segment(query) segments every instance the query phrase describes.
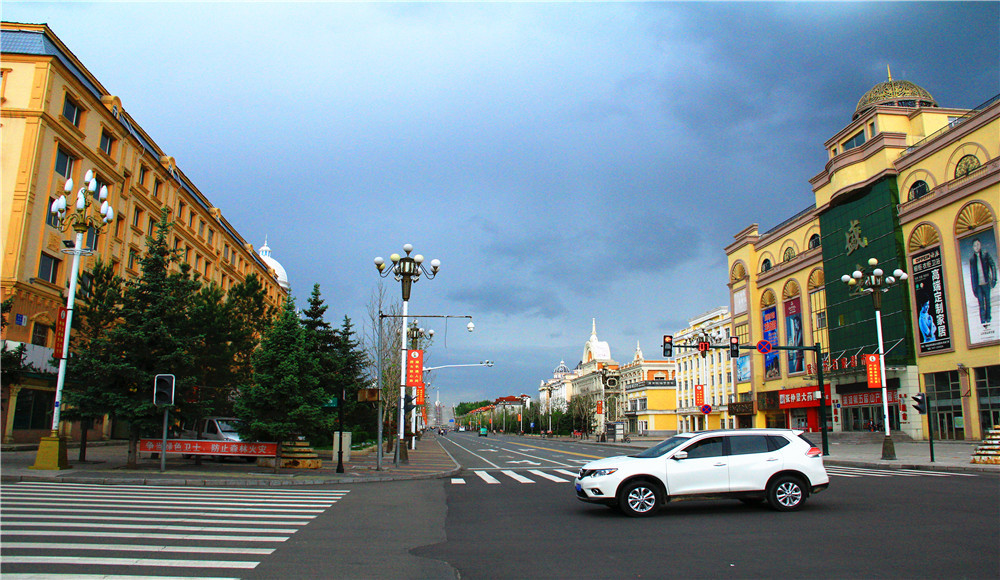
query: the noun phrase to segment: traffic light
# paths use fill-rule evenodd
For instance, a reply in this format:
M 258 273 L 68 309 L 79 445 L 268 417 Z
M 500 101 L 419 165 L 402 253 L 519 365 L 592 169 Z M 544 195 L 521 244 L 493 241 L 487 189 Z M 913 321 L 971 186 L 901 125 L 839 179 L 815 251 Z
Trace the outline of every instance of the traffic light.
M 730 337 L 730 347 L 729 352 L 731 359 L 739 357 L 739 337 Z
M 663 335 L 663 356 L 666 358 L 672 358 L 672 347 L 673 349 L 672 340 L 672 335 Z
M 706 358 L 711 348 L 711 343 L 707 341 L 700 341 L 697 346 L 698 352 L 701 354 L 702 358 Z
M 154 405 L 159 406 L 170 406 L 174 405 L 175 384 L 175 377 L 171 374 L 159 374 L 154 377 Z
M 404 399 L 404 414 L 411 412 L 417 405 L 413 404 L 415 397 L 411 395 L 407 394 Z
M 927 414 L 928 408 L 926 395 L 923 393 L 918 393 L 912 396 L 913 406 L 919 414 Z

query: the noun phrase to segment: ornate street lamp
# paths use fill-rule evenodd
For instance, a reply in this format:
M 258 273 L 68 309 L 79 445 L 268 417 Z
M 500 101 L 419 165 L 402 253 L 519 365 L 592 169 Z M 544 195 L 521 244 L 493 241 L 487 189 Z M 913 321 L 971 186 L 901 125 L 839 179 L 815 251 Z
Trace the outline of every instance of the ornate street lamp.
M 68 206 L 66 194 L 71 194 L 74 185 L 71 178 L 65 182 L 64 193 L 51 204 L 50 211 L 58 221 L 58 228 L 64 232 L 71 228 L 76 234 L 73 249 L 63 249 L 62 252 L 73 256 L 66 309 L 65 331 L 63 337 L 62 354 L 59 364 L 52 422 L 50 436 L 41 438 L 33 469 L 69 469 L 66 442 L 58 433 L 61 412 L 61 401 L 69 355 L 70 332 L 75 301 L 81 256 L 94 254 L 93 249 L 84 248 L 84 236 L 92 230 L 95 236 L 113 220 L 115 213 L 108 201 L 108 188 L 104 186 L 97 190 L 98 182 L 92 169 L 85 174 L 84 187 L 79 188 L 72 210 Z M 96 206 L 94 197 L 101 202 L 98 216 L 90 211 Z
M 391 273 L 396 280 L 402 282 L 402 294 L 401 355 L 400 394 L 398 422 L 397 463 L 408 463 L 408 458 L 405 447 L 405 437 L 404 408 L 406 392 L 407 326 L 408 303 L 412 284 L 419 281 L 421 274 L 428 279 L 433 279 L 437 274 L 440 268 L 440 261 L 436 259 L 431 261 L 431 267 L 429 271 L 423 266 L 424 258 L 420 253 L 410 257 L 413 248 L 412 244 L 406 244 L 402 247 L 407 255 L 401 256 L 395 253 L 390 256 L 392 267 L 388 266 L 382 257 L 375 257 L 374 263 L 381 277 L 388 277 Z
M 894 445 L 891 435 L 889 416 L 881 317 L 881 310 L 882 294 L 888 291 L 890 287 L 907 279 L 907 274 L 900 269 L 896 269 L 891 275 L 886 276 L 883 270 L 877 267 L 879 261 L 875 258 L 869 258 L 868 265 L 873 269 L 868 273 L 863 272 L 860 268 L 852 273 L 843 275 L 840 279 L 849 287 L 851 295 L 871 294 L 874 303 L 880 369 L 881 391 L 885 436 L 883 443 L 882 460 L 896 460 Z

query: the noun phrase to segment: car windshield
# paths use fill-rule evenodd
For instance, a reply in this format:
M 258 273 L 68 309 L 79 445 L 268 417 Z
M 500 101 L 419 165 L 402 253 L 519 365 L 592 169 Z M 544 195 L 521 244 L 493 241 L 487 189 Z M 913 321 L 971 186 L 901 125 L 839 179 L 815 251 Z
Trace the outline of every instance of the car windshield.
M 684 443 L 690 440 L 692 434 L 685 434 L 681 435 L 677 435 L 661 442 L 637 454 L 631 455 L 631 457 L 648 458 L 659 457 L 674 449 Z
M 234 420 L 230 421 L 218 420 L 218 424 L 221 431 L 227 433 L 234 433 L 238 432 L 240 422 Z

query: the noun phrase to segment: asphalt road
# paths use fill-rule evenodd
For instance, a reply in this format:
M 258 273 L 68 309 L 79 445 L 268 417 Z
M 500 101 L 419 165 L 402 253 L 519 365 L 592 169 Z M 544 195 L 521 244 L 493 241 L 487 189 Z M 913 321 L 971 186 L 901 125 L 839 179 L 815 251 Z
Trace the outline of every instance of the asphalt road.
M 1000 478 L 993 474 L 955 474 L 831 467 L 831 489 L 812 497 L 801 512 L 781 513 L 732 501 L 672 503 L 652 518 L 632 519 L 608 508 L 581 503 L 575 497 L 570 480 L 582 461 L 616 452 L 581 443 L 450 433 L 443 444 L 466 469 L 454 478 L 300 489 L 278 494 L 283 506 L 253 490 L 223 491 L 154 487 L 138 507 L 126 507 L 130 492 L 104 486 L 81 490 L 51 483 L 63 491 L 43 490 L 48 501 L 30 507 L 31 483 L 3 486 L 3 577 L 12 578 L 101 575 L 243 578 L 521 579 L 526 578 L 995 578 L 1000 576 Z M 183 509 L 191 511 L 182 522 L 171 513 Z M 240 518 L 275 520 L 263 523 L 239 522 Z M 188 553 L 186 546 L 201 546 L 203 553 Z M 132 516 L 135 510 L 165 513 Z M 63 501 L 84 502 L 75 508 Z

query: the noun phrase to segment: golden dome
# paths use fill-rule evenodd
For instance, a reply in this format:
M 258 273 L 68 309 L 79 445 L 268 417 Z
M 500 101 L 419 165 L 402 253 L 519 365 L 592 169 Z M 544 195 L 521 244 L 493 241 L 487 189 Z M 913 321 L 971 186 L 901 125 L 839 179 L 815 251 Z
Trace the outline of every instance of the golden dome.
M 938 105 L 929 92 L 916 84 L 908 81 L 893 80 L 890 72 L 887 81 L 880 83 L 864 94 L 859 101 L 853 118 L 855 119 L 865 112 L 878 105 L 887 106 L 895 106 L 911 108 L 924 107 L 937 107 Z

